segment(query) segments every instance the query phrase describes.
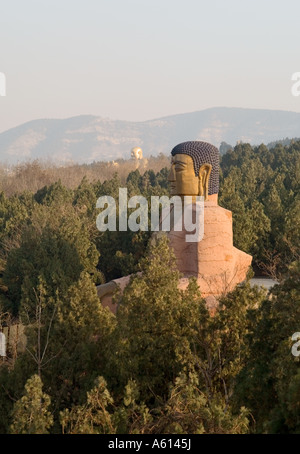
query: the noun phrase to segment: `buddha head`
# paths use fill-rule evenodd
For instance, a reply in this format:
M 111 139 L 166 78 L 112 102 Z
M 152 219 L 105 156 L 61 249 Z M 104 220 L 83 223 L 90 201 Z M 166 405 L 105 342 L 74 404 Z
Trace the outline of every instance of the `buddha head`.
M 219 189 L 219 150 L 214 146 L 206 142 L 200 141 L 191 141 L 182 143 L 174 147 L 172 151 L 171 169 L 169 175 L 168 180 L 171 184 L 171 195 L 188 196 L 203 196 L 206 201 L 209 195 L 217 194 Z
M 132 147 L 131 154 L 131 158 L 135 159 L 136 160 L 142 159 L 143 157 L 142 149 L 139 147 L 134 147 L 133 149 Z

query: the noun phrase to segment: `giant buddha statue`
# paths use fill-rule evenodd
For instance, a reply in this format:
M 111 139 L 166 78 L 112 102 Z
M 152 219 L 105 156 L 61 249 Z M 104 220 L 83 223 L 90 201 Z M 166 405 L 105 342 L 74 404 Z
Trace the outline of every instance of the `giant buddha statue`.
M 171 227 L 167 234 L 175 254 L 178 268 L 183 276 L 179 282 L 179 288 L 185 289 L 191 276 L 196 277 L 202 296 L 206 299 L 208 308 L 213 313 L 218 303 L 218 298 L 232 290 L 245 279 L 252 260 L 251 256 L 233 247 L 232 213 L 218 205 L 219 177 L 219 152 L 217 148 L 207 142 L 199 141 L 189 141 L 177 145 L 172 149 L 171 167 L 168 179 L 171 187 L 171 196 L 190 197 L 194 217 L 199 215 L 196 209 L 197 195 L 204 198 L 204 214 L 202 218 L 204 225 L 204 232 L 201 240 L 194 242 L 186 242 L 187 232 L 184 227 L 179 231 Z M 115 313 L 116 307 L 112 302 L 112 296 L 118 287 L 122 292 L 130 280 L 130 276 L 125 276 L 98 287 L 98 293 L 104 306 L 109 306 Z
M 187 232 L 171 230 L 168 234 L 170 241 L 170 245 L 174 250 L 179 271 L 186 277 L 195 276 L 202 294 L 206 299 L 208 306 L 212 309 L 216 306 L 218 297 L 224 295 L 235 288 L 235 286 L 245 279 L 253 257 L 233 247 L 232 213 L 218 205 L 219 178 L 219 150 L 208 142 L 196 141 L 182 143 L 173 148 L 170 173 L 168 178 L 171 185 L 171 195 L 190 196 L 204 196 L 204 235 L 200 241 L 187 243 L 184 238 Z M 187 279 L 182 279 L 179 287 L 184 288 L 187 284 Z

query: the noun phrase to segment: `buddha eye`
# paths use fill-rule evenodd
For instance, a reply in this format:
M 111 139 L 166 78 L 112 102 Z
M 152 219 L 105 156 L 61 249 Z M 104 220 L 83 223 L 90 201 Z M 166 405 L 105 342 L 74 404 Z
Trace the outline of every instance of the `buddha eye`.
M 185 170 L 185 167 L 187 167 L 183 164 L 176 163 L 175 166 L 175 170 L 177 171 L 181 171 Z

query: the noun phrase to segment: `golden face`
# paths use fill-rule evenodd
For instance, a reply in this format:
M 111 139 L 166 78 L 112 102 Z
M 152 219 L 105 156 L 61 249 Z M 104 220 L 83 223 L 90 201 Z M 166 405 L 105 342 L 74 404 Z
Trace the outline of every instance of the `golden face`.
M 185 154 L 177 154 L 174 156 L 172 156 L 171 163 L 171 169 L 169 174 L 168 179 L 171 185 L 171 195 L 198 195 L 199 190 L 198 185 L 198 178 L 195 174 L 193 163 L 193 159 L 189 156 Z
M 172 156 L 171 165 L 171 169 L 168 178 L 171 188 L 171 195 L 188 196 L 204 196 L 206 200 L 208 196 L 208 182 L 212 166 L 209 164 L 205 164 L 200 167 L 199 176 L 196 176 L 194 171 L 193 160 L 191 156 L 184 154 L 177 154 Z

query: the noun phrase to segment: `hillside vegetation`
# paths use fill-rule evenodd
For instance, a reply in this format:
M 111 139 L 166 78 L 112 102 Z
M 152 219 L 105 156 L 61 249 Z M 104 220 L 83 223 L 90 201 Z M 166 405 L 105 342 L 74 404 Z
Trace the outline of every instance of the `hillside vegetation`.
M 300 358 L 292 355 L 292 334 L 300 330 L 300 141 L 287 146 L 277 145 L 271 149 L 240 144 L 222 156 L 219 204 L 233 212 L 234 244 L 254 256 L 254 271 L 270 275 L 280 281 L 269 296 L 265 291 L 251 287 L 248 280 L 222 299 L 215 316 L 210 317 L 195 281 L 191 279 L 187 291 L 177 289 L 179 276 L 174 257 L 165 237 L 152 244 L 149 232 L 99 232 L 96 228 L 96 200 L 103 195 L 118 196 L 119 187 L 127 187 L 129 197 L 140 194 L 145 196 L 169 194 L 168 180 L 169 158 L 163 155 L 139 163 L 129 161 L 60 167 L 33 162 L 9 170 L 2 169 L 0 180 L 0 326 L 7 328 L 21 321 L 25 328 L 28 349 L 21 351 L 9 345 L 7 358 L 0 363 L 0 433 L 300 433 Z M 119 300 L 120 308 L 116 316 L 100 305 L 95 285 L 131 273 L 135 274 Z

